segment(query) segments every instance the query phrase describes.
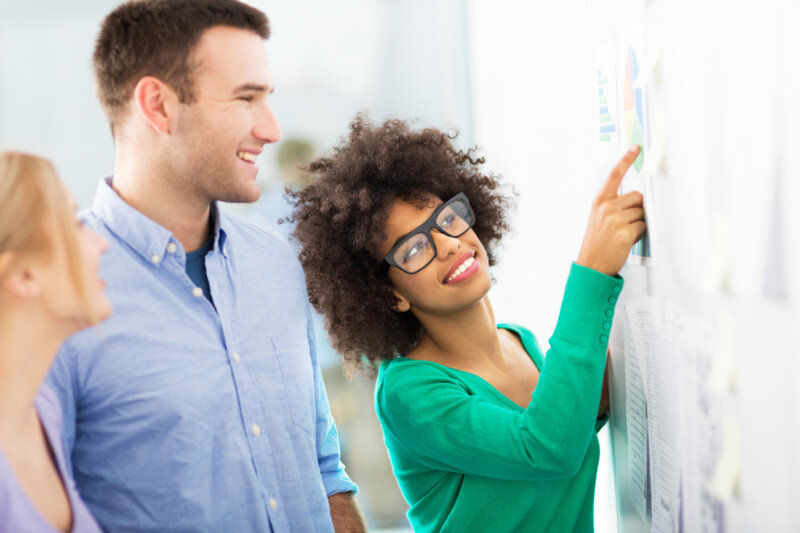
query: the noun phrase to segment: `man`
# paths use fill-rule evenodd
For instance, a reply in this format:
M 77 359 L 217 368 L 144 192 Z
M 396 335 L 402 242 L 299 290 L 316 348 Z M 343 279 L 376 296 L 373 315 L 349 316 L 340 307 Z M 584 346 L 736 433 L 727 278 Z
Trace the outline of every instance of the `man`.
M 73 337 L 59 355 L 50 377 L 65 410 L 65 440 L 79 490 L 100 524 L 109 531 L 364 531 L 365 524 L 354 497 L 357 488 L 347 476 L 340 461 L 338 439 L 317 362 L 304 280 L 299 264 L 282 241 L 218 210 L 216 202 L 254 202 L 259 196 L 256 161 L 264 145 L 281 139 L 279 127 L 268 100 L 273 87 L 264 41 L 270 35 L 266 15 L 234 0 L 144 0 L 122 4 L 105 18 L 95 47 L 94 66 L 100 99 L 110 123 L 115 145 L 114 175 L 100 182 L 95 202 L 83 219 L 112 243 L 101 267 L 116 314 L 98 330 Z

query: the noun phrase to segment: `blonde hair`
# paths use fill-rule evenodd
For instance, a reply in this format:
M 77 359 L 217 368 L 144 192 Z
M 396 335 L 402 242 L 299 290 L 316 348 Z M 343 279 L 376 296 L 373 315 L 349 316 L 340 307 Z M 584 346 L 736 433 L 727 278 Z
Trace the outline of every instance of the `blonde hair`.
M 86 309 L 91 311 L 82 270 L 74 212 L 67 199 L 66 189 L 57 174 L 51 162 L 35 155 L 11 151 L 0 151 L 0 279 L 6 274 L 10 266 L 8 259 L 10 254 L 29 255 L 41 254 L 47 257 L 53 252 L 56 239 L 60 239 L 65 245 L 70 277 Z M 53 231 L 47 231 L 51 220 Z

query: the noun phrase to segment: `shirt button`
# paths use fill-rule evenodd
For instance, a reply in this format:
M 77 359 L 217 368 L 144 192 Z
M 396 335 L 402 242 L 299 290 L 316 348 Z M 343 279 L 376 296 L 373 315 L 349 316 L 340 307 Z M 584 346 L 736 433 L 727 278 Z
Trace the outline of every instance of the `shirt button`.
M 608 302 L 613 305 L 614 304 L 616 303 L 617 299 L 617 297 L 615 296 L 611 296 L 610 298 L 609 296 Z
M 193 296 L 198 297 L 198 298 L 203 296 L 203 292 L 202 288 L 198 287 L 194 287 L 192 291 Z
M 613 310 L 611 309 L 607 309 L 605 312 L 605 316 L 610 318 L 611 317 L 613 316 Z
M 234 361 L 238 362 L 240 361 L 240 357 L 238 353 L 235 351 L 233 351 L 231 355 L 234 360 Z
M 606 343 L 608 340 L 608 336 L 604 334 L 600 336 L 599 339 L 601 343 Z
M 174 253 L 177 249 L 177 247 L 175 243 L 174 242 L 170 242 L 167 246 L 167 251 L 170 253 Z
M 613 285 L 612 291 L 616 294 L 618 294 L 619 293 L 621 289 L 619 285 L 615 285 L 614 287 Z
M 269 504 L 270 506 L 273 510 L 277 508 L 278 503 L 277 503 L 276 499 L 271 497 L 269 500 Z
M 253 423 L 251 427 L 251 432 L 252 430 L 253 435 L 258 436 L 261 432 L 261 428 L 257 424 Z
M 603 325 L 603 329 L 607 331 L 610 329 L 610 324 L 608 322 L 604 322 Z
M 152 263 L 156 264 L 160 263 L 161 259 L 161 258 L 158 254 L 154 254 L 151 258 Z

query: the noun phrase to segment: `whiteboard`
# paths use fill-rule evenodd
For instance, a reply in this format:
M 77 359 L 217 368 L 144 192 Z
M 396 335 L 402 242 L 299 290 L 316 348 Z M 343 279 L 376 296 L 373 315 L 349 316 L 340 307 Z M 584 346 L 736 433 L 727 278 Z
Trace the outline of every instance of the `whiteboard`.
M 645 153 L 622 186 L 644 193 L 650 241 L 635 248 L 622 272 L 626 284 L 618 304 L 610 342 L 611 436 L 620 531 L 800 531 L 800 397 L 796 385 L 800 376 L 800 311 L 800 209 L 799 76 L 793 57 L 800 49 L 798 8 L 789 2 L 655 1 L 590 2 L 590 55 L 592 62 L 593 164 L 598 184 L 628 144 L 642 144 Z

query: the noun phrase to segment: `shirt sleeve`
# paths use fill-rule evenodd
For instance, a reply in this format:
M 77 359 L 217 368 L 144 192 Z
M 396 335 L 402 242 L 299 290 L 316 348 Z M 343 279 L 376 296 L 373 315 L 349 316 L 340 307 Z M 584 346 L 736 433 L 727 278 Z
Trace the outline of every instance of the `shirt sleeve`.
M 343 492 L 350 492 L 357 493 L 358 487 L 348 476 L 341 458 L 338 434 L 330 409 L 325 387 L 317 359 L 314 328 L 311 316 L 310 306 L 307 306 L 307 333 L 314 375 L 316 402 L 316 441 L 318 462 L 323 483 L 328 496 Z
M 511 480 L 536 480 L 566 478 L 575 475 L 583 463 L 590 441 L 594 437 L 605 365 L 608 334 L 622 280 L 573 264 L 567 284 L 559 318 L 537 386 L 526 409 L 521 412 L 497 405 L 469 392 L 464 384 L 453 374 L 434 365 L 399 365 L 388 369 L 377 392 L 377 407 L 385 429 L 393 434 L 423 464 L 429 468 Z

